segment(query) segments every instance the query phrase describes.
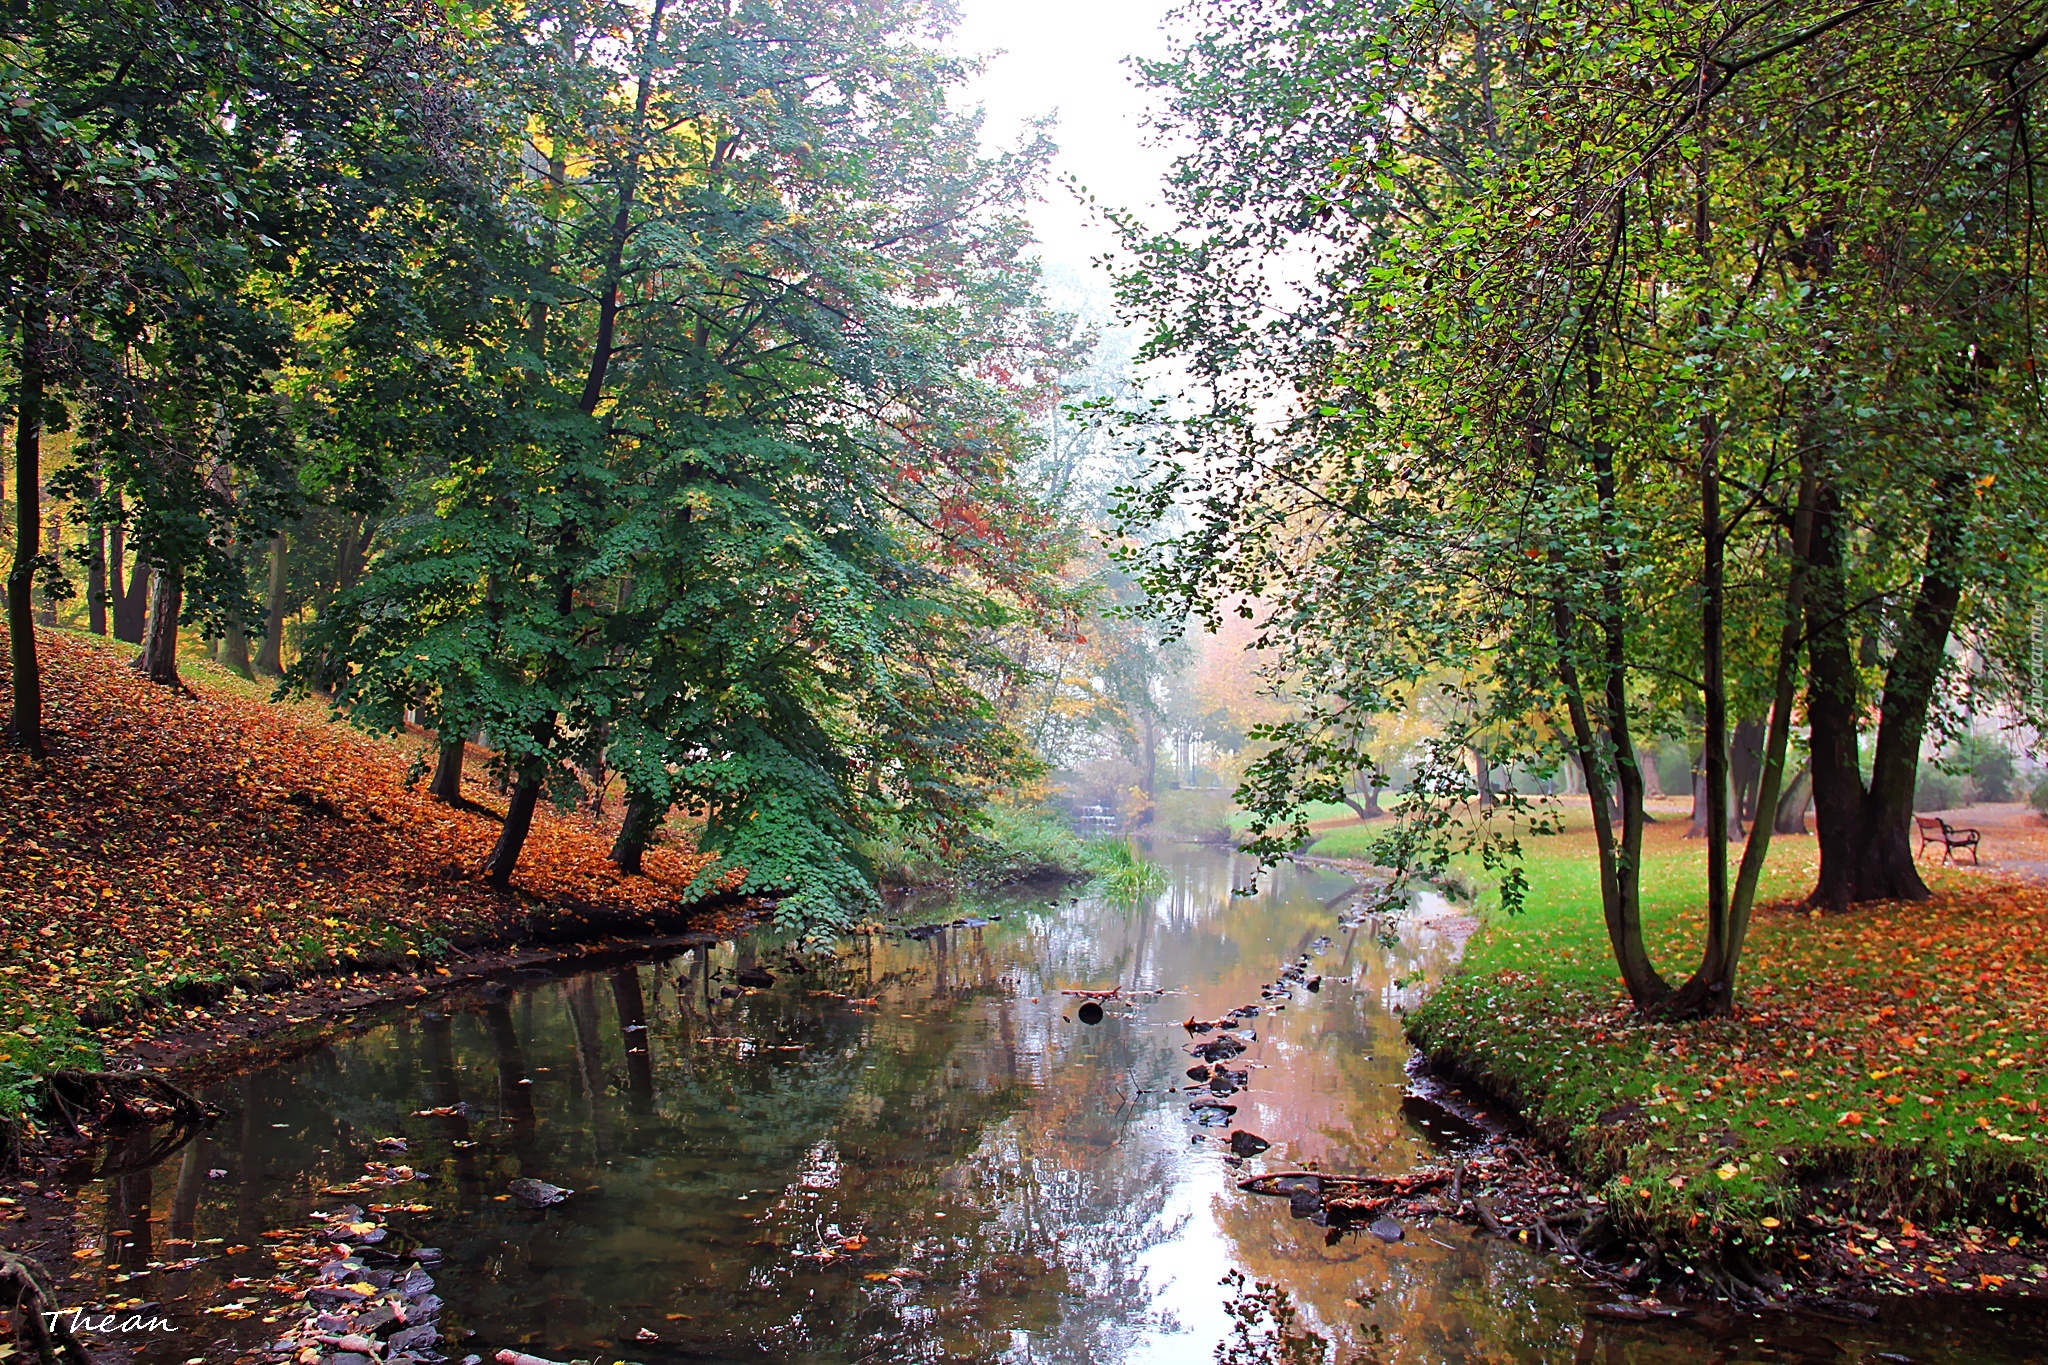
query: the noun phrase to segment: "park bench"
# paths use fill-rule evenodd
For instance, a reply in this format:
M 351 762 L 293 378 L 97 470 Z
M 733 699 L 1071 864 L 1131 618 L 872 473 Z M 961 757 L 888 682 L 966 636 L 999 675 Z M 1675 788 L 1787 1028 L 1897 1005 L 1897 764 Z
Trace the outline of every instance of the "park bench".
M 1978 865 L 1978 851 L 1981 835 L 1977 829 L 1953 827 L 1938 817 L 1915 816 L 1920 838 L 1919 853 L 1931 844 L 1940 844 L 1944 849 L 1943 863 L 1951 862 L 1955 849 L 1967 849 L 1971 852 L 1973 865 Z

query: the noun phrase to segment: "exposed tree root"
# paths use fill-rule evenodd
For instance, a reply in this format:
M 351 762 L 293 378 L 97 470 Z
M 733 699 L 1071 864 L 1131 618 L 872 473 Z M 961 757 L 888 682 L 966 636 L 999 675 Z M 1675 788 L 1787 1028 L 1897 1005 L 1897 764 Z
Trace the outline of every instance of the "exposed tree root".
M 93 1119 L 119 1126 L 173 1124 L 186 1128 L 211 1124 L 219 1117 L 219 1110 L 161 1076 L 140 1072 L 93 1072 L 66 1070 L 50 1073 L 46 1078 L 47 1093 L 53 1107 L 75 1135 L 80 1132 L 80 1121 Z
M 0 1248 L 0 1299 L 10 1307 L 16 1320 L 16 1339 L 34 1350 L 40 1365 L 59 1365 L 61 1355 L 73 1365 L 90 1365 L 90 1358 L 44 1285 L 45 1273 L 35 1261 Z

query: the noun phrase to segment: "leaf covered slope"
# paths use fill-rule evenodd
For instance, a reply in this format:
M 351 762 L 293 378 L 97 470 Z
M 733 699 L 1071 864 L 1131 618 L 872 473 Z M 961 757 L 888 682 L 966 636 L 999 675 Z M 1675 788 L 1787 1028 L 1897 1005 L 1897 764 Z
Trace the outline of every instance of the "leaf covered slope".
M 46 632 L 49 760 L 39 766 L 13 750 L 0 755 L 0 837 L 12 873 L 0 889 L 0 1109 L 11 1083 L 65 1059 L 74 1021 L 104 1023 L 193 985 L 323 970 L 344 964 L 435 957 L 449 946 L 576 929 L 582 921 L 675 909 L 707 858 L 669 848 L 649 849 L 643 876 L 622 875 L 606 861 L 609 833 L 583 818 L 541 811 L 510 894 L 493 892 L 474 871 L 497 836 L 498 822 L 480 809 L 452 809 L 404 786 L 406 758 L 388 743 L 202 682 L 191 697 L 153 684 L 127 668 L 124 648 Z

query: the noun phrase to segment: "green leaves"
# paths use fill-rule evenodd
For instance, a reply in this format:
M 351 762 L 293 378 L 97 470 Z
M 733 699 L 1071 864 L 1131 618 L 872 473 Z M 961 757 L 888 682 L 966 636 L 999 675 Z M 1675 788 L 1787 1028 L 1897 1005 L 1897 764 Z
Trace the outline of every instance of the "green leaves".
M 337 703 L 360 725 L 394 729 L 409 712 L 447 734 L 482 728 L 508 775 L 567 797 L 620 776 L 635 798 L 702 817 L 709 849 L 803 923 L 849 923 L 873 896 L 857 846 L 879 833 L 915 844 L 962 845 L 989 790 L 1035 766 L 983 692 L 1001 627 L 1046 602 L 1058 522 L 1014 472 L 1027 443 L 1025 415 L 1065 357 L 1038 299 L 1019 207 L 1046 148 L 984 156 L 974 118 L 947 106 L 959 70 L 931 47 L 921 11 L 779 0 L 715 19 L 697 9 L 481 8 L 457 68 L 504 82 L 472 90 L 479 153 L 523 169 L 503 182 L 469 168 L 455 192 L 374 224 L 394 263 L 369 304 L 343 293 L 361 244 L 336 244 L 308 288 L 349 327 L 308 330 L 308 348 L 346 376 L 308 381 L 335 409 L 338 447 L 402 486 L 360 585 L 339 595 L 317 629 L 300 681 L 335 675 Z

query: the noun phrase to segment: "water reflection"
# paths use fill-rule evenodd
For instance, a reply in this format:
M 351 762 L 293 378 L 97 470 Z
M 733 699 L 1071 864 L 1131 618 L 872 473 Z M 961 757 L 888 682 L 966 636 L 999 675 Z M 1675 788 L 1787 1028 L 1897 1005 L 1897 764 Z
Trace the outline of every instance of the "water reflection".
M 371 1160 L 409 1161 L 432 1177 L 390 1197 L 433 1207 L 389 1216 L 400 1238 L 446 1251 L 437 1279 L 462 1351 L 518 1346 L 558 1359 L 1161 1362 L 1206 1361 L 1230 1330 L 1228 1272 L 1280 1284 L 1337 1361 L 1747 1360 L 1748 1340 L 1585 1324 L 1583 1294 L 1552 1264 L 1452 1227 L 1418 1228 L 1400 1244 L 1328 1236 L 1277 1201 L 1237 1193 L 1240 1174 L 1313 1162 L 1335 1169 L 1404 1169 L 1448 1139 L 1441 1111 L 1406 1099 L 1398 982 L 1448 969 L 1455 945 L 1442 931 L 1412 925 L 1392 948 L 1338 924 L 1347 884 L 1328 874 L 1283 868 L 1253 896 L 1232 895 L 1251 869 L 1224 851 L 1168 849 L 1169 887 L 1144 904 L 1116 906 L 1071 891 L 905 906 L 905 927 L 798 962 L 772 937 L 698 948 L 665 960 L 558 979 L 526 979 L 401 1015 L 307 1057 L 215 1089 L 224 1124 L 162 1166 L 102 1180 L 89 1193 L 105 1236 L 106 1296 L 163 1303 L 193 1330 L 143 1358 L 182 1361 L 214 1335 L 246 1347 L 271 1335 L 263 1319 L 198 1318 L 232 1277 L 269 1274 L 264 1233 L 301 1227 Z M 1235 1123 L 1274 1144 L 1248 1166 L 1231 1165 L 1221 1130 L 1192 1124 L 1183 1021 L 1255 1003 Z M 1916 1359 L 2031 1359 L 1969 1324 L 1837 1334 L 1839 1344 L 1912 1337 Z M 1300 954 L 1311 954 L 1322 989 L 1261 1003 L 1260 989 Z M 505 1196 L 519 1176 L 573 1188 L 566 1204 L 534 1211 Z M 1072 990 L 1114 991 L 1100 1025 L 1078 1023 Z M 742 991 L 740 972 L 775 975 L 772 988 Z M 187 1271 L 164 1267 L 196 1252 L 213 1257 Z M 377 1146 L 403 1136 L 404 1157 Z

